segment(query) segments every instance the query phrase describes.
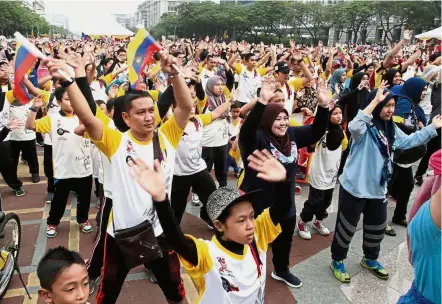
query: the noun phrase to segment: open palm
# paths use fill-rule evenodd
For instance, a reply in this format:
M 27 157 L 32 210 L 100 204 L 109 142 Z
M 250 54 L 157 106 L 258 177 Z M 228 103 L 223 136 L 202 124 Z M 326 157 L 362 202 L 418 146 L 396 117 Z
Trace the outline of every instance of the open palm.
M 248 158 L 249 162 L 248 166 L 254 170 L 258 172 L 257 177 L 266 181 L 271 182 L 280 182 L 286 180 L 286 170 L 282 164 L 274 157 L 270 153 L 268 150 L 264 150 L 260 151 L 256 149 Z
M 138 159 L 133 160 L 128 163 L 131 168 L 132 175 L 141 187 L 152 196 L 152 199 L 156 201 L 163 201 L 166 195 L 165 184 L 165 178 L 163 170 L 158 160 L 154 160 L 154 165 L 153 167 L 146 164 L 141 158 L 136 158 Z

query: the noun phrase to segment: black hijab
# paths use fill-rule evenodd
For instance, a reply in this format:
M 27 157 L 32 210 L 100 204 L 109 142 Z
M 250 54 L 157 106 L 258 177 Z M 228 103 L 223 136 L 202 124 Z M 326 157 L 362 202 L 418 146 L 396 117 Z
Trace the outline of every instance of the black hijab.
M 286 113 L 288 117 L 289 116 L 288 112 L 283 106 L 279 104 L 271 103 L 266 106 L 265 110 L 261 119 L 260 130 L 262 131 L 277 150 L 282 153 L 286 156 L 291 156 L 291 141 L 288 133 L 281 137 L 275 135 L 272 131 L 272 126 L 274 122 L 278 115 L 282 112 Z
M 384 73 L 383 80 L 386 80 L 388 83 L 388 88 L 390 88 L 391 90 L 391 88 L 396 85 L 393 82 L 394 78 L 396 74 L 396 73 L 401 72 L 397 69 L 395 68 L 391 68 L 393 69 L 389 69 L 385 74 Z

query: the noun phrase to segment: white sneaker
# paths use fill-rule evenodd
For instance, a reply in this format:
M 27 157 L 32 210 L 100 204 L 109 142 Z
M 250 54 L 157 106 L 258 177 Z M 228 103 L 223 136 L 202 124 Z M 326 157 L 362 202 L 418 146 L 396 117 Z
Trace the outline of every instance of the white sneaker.
M 200 205 L 200 201 L 198 195 L 194 193 L 192 193 L 192 199 L 191 201 L 192 205 L 197 206 L 199 206 Z
M 306 223 L 305 223 L 301 220 L 299 220 L 297 225 L 298 225 L 299 234 L 303 239 L 310 240 L 311 238 L 311 234 Z
M 327 227 L 323 225 L 322 221 L 316 220 L 316 218 L 313 222 L 313 226 L 320 234 L 326 236 L 327 234 L 328 236 L 330 232 L 328 228 Z

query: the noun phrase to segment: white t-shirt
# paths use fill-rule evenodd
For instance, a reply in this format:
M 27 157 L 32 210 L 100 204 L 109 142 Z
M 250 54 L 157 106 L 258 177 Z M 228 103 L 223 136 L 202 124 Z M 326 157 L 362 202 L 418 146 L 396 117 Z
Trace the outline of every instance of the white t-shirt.
M 210 71 L 205 68 L 204 67 L 201 73 L 201 83 L 204 90 L 206 90 L 207 81 L 212 77 L 216 75 L 216 69 L 214 69 L 211 71 Z
M 0 130 L 7 126 L 9 119 L 10 105 L 13 101 L 13 96 L 12 91 L 7 92 L 9 93 L 5 93 L 5 98 L 4 102 L 3 107 L 0 111 Z M 10 138 L 10 131 L 9 133 L 5 139 L 2 141 L 8 141 Z
M 47 107 L 47 115 L 51 115 L 55 113 L 58 113 L 61 109 L 61 108 L 58 104 L 54 95 L 52 102 L 49 103 Z M 48 134 L 44 134 L 44 144 L 47 145 L 52 145 L 52 143 L 50 135 L 47 133 Z
M 202 147 L 218 147 L 222 146 L 227 145 L 229 137 L 228 134 L 228 130 L 229 126 L 227 121 L 224 117 L 224 119 L 218 119 L 203 128 L 203 132 Z M 205 112 L 210 114 L 210 111 Z
M 24 105 L 21 105 L 19 101 L 15 101 L 14 103 L 10 105 L 10 110 L 9 119 L 17 119 L 21 121 L 25 124 L 28 117 L 30 113 L 31 102 Z M 10 140 L 17 141 L 28 141 L 36 139 L 36 132 L 27 129 L 23 126 L 24 127 L 11 130 L 10 135 Z
M 342 152 L 342 145 L 334 151 L 329 150 L 328 148 L 323 146 L 325 142 L 326 135 L 324 135 L 317 145 L 315 151 L 312 156 L 312 159 L 310 164 L 308 177 L 309 179 L 309 184 L 316 189 L 321 190 L 325 190 L 334 188 L 336 184 L 338 172 L 340 165 L 341 158 Z
M 92 174 L 92 167 L 90 149 L 90 140 L 79 136 L 74 133 L 75 128 L 79 125 L 79 120 L 76 115 L 70 116 L 63 116 L 59 113 L 50 114 L 35 122 L 36 128 L 36 132 L 45 133 L 49 133 L 51 137 L 53 146 L 53 156 L 54 178 L 58 179 L 79 178 L 85 177 Z
M 258 89 L 261 85 L 261 81 L 262 71 L 257 69 L 255 69 L 252 71 L 247 70 L 246 68 L 240 65 L 241 66 L 237 66 L 236 71 L 239 75 L 238 91 L 238 95 L 237 100 L 243 103 L 247 103 L 256 98 Z
M 203 126 L 210 124 L 212 121 L 212 115 L 210 114 L 195 115 L 193 119 L 187 124 L 178 146 L 175 162 L 175 170 L 174 175 L 183 176 L 194 174 L 199 172 L 207 168 L 205 161 L 201 158 L 202 152 L 202 147 L 201 143 L 203 130 Z

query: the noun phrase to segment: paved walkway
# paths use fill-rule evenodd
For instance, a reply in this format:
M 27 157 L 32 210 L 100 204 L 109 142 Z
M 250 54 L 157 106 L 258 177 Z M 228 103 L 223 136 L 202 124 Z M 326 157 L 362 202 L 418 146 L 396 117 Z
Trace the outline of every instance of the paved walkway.
M 359 263 L 362 253 L 362 232 L 358 231 L 354 237 L 346 264 L 349 271 L 353 277 L 351 284 L 344 285 L 335 280 L 329 267 L 330 259 L 330 246 L 334 233 L 326 237 L 316 234 L 308 241 L 302 239 L 295 233 L 290 259 L 291 269 L 303 280 L 303 286 L 299 289 L 291 289 L 284 284 L 271 279 L 269 274 L 272 269 L 272 254 L 269 252 L 265 303 L 289 304 L 294 303 L 368 303 L 379 304 L 396 303 L 399 296 L 407 291 L 413 279 L 413 272 L 407 260 L 406 239 L 406 228 L 394 227 L 399 235 L 393 238 L 386 236 L 382 244 L 381 261 L 390 273 L 390 279 L 385 282 L 378 279 L 360 267 Z M 39 284 L 35 271 L 39 260 L 47 249 L 61 245 L 80 252 L 84 258 L 89 258 L 93 243 L 94 233 L 84 234 L 80 232 L 75 220 L 76 206 L 76 197 L 73 193 L 69 199 L 69 204 L 59 227 L 57 237 L 53 239 L 45 238 L 46 220 L 50 207 L 44 203 L 46 184 L 45 177 L 39 184 L 32 184 L 26 165 L 19 164 L 19 175 L 24 183 L 25 196 L 20 198 L 16 197 L 0 179 L 0 190 L 2 194 L 5 210 L 17 213 L 22 221 L 22 241 L 19 262 L 25 282 L 32 295 L 32 300 L 27 299 L 23 288 L 17 276 L 15 276 L 2 303 L 44 303 L 36 300 Z M 164 298 L 159 288 L 146 279 L 145 272 L 141 266 L 132 270 L 125 283 L 117 303 L 165 303 Z M 190 205 L 182 223 L 184 232 L 203 238 L 210 238 L 212 234 L 197 216 L 199 209 Z M 197 291 L 187 274 L 183 274 L 188 303 L 197 303 Z M 332 231 L 336 218 L 338 191 L 335 191 L 333 202 L 329 209 L 329 217 L 325 223 Z M 308 194 L 308 187 L 302 185 L 302 192 L 296 199 L 298 215 Z M 93 202 L 90 211 L 90 218 L 95 230 L 94 220 L 97 210 Z M 390 217 L 395 204 L 389 203 L 389 211 Z M 229 179 L 229 184 L 235 184 L 236 180 L 232 175 Z M 88 301 L 95 304 L 95 294 Z M 40 156 L 41 172 L 43 172 L 41 154 Z M 92 195 L 92 202 L 96 198 Z

